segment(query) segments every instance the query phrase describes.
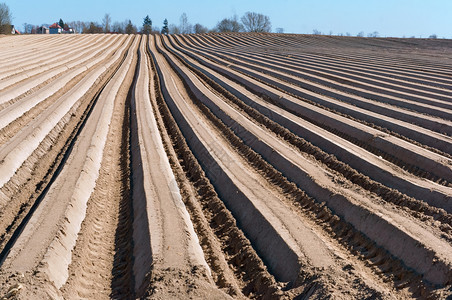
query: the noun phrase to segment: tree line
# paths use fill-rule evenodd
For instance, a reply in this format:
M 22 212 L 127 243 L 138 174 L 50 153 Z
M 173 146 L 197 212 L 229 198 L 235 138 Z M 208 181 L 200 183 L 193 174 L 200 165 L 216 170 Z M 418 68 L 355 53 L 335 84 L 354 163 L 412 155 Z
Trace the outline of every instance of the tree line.
M 178 24 L 172 23 L 170 24 L 167 19 L 164 20 L 161 28 L 153 25 L 151 18 L 147 15 L 143 18 L 143 22 L 139 28 L 129 19 L 122 21 L 112 21 L 110 14 L 105 14 L 101 22 L 89 21 L 76 21 L 64 22 L 61 18 L 56 23 L 67 32 L 71 28 L 75 33 L 84 33 L 88 34 L 101 33 L 122 33 L 129 34 L 142 33 L 147 34 L 151 33 L 174 34 L 182 34 L 216 32 L 271 32 L 271 22 L 269 17 L 259 13 L 253 12 L 246 12 L 240 19 L 235 15 L 229 18 L 225 18 L 217 23 L 213 28 L 209 28 L 199 23 L 193 25 L 189 21 L 186 12 L 180 16 Z M 5 28 L 11 29 L 11 15 L 8 8 L 5 3 L 0 3 L 0 30 L 5 22 Z M 29 34 L 42 33 L 43 27 L 48 27 L 52 24 L 35 25 L 27 23 L 23 23 L 24 33 Z M 282 33 L 283 28 L 277 28 L 277 32 Z M 2 16 L 6 13 L 6 17 Z
M 240 19 L 235 15 L 229 18 L 224 18 L 217 23 L 215 27 L 209 29 L 209 28 L 199 23 L 192 25 L 188 20 L 186 13 L 182 14 L 179 20 L 179 25 L 173 24 L 168 25 L 168 21 L 165 19 L 163 27 L 161 31 L 162 34 L 187 34 L 194 33 L 198 34 L 210 32 L 271 32 L 271 22 L 269 17 L 259 13 L 253 12 L 246 12 Z
M 151 33 L 174 34 L 183 34 L 215 32 L 271 32 L 271 22 L 269 17 L 259 13 L 251 12 L 246 12 L 240 19 L 235 15 L 229 18 L 226 18 L 218 22 L 214 28 L 209 28 L 199 23 L 192 25 L 189 21 L 186 12 L 180 16 L 178 24 L 169 23 L 167 19 L 164 20 L 161 28 L 157 26 L 153 26 L 153 23 L 149 15 L 145 16 L 141 27 L 139 28 L 128 19 L 122 22 L 112 22 L 110 15 L 106 14 L 100 24 L 96 22 L 81 22 L 79 21 L 66 23 L 69 27 L 73 28 L 76 33 L 120 33 L 133 34 L 138 32 L 146 34 Z M 277 29 L 281 32 L 281 27 Z
M 101 33 L 124 33 L 133 34 L 138 32 L 137 27 L 128 19 L 121 22 L 112 22 L 109 14 L 106 14 L 103 19 L 101 24 L 97 22 L 91 21 L 74 21 L 66 22 L 61 19 L 56 23 L 62 28 L 66 31 L 70 28 L 76 33 L 84 33 L 88 34 Z M 29 34 L 41 33 L 40 31 L 43 26 L 48 28 L 51 24 L 34 25 L 26 23 L 23 24 L 24 29 L 24 33 Z
M 147 34 L 151 33 L 174 34 L 189 34 L 193 33 L 200 34 L 210 32 L 271 32 L 271 22 L 269 17 L 259 13 L 253 12 L 247 12 L 240 18 L 236 15 L 220 20 L 213 28 L 209 28 L 199 23 L 192 25 L 189 21 L 186 12 L 180 16 L 178 24 L 169 23 L 167 19 L 163 20 L 163 27 L 154 26 L 149 14 L 143 18 L 142 26 L 138 28 L 129 18 L 121 22 L 117 21 L 113 22 L 109 14 L 105 14 L 101 23 L 90 21 L 87 22 L 79 21 L 64 22 L 61 18 L 57 23 L 67 32 L 70 27 L 76 33 L 122 33 L 129 34 L 142 33 Z M 0 34 L 10 34 L 12 29 L 11 24 L 13 18 L 8 6 L 4 3 L 0 3 Z M 43 26 L 49 28 L 50 24 L 35 25 L 23 23 L 24 33 L 30 34 L 35 33 L 42 33 Z M 375 31 L 367 34 L 368 37 L 380 37 L 379 33 Z M 284 28 L 276 28 L 275 33 L 284 33 Z M 313 35 L 323 35 L 321 31 L 314 29 Z M 436 34 L 432 34 L 427 38 L 434 39 L 439 38 Z M 338 36 L 352 36 L 348 32 L 344 34 L 339 33 Z M 355 36 L 364 37 L 365 33 L 362 31 Z M 328 35 L 334 35 L 331 30 Z M 411 38 L 416 38 L 412 35 Z

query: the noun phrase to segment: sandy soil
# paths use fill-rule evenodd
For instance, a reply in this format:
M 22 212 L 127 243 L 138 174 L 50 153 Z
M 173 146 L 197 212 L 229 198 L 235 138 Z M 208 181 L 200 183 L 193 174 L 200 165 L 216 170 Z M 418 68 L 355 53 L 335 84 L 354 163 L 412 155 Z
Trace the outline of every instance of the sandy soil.
M 298 299 L 313 298 L 364 299 L 404 299 L 415 298 L 444 299 L 452 296 L 452 145 L 450 40 L 392 39 L 269 34 L 209 34 L 172 36 L 36 36 L 4 37 L 0 46 L 0 186 L 0 298 L 5 299 L 183 299 Z M 51 46 L 62 55 L 49 61 L 34 59 Z M 13 53 L 20 54 L 20 59 L 7 58 Z

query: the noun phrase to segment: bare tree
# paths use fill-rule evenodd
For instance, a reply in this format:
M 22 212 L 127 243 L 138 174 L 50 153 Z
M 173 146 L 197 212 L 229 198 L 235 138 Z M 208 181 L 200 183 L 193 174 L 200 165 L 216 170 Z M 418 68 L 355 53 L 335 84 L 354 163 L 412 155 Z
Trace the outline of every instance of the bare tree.
M 82 33 L 85 33 L 89 29 L 91 22 L 87 22 L 88 21 L 84 22 L 81 22 L 81 27 Z
M 280 34 L 284 33 L 284 28 L 281 28 L 279 27 L 275 29 L 276 34 L 277 33 L 281 33 Z
M 119 33 L 124 33 L 124 31 L 125 31 L 120 22 L 117 21 L 112 24 L 112 32 Z
M 322 35 L 322 32 L 316 29 L 314 29 L 313 32 L 314 35 Z
M 23 23 L 24 31 L 25 34 L 36 34 L 37 32 L 37 28 L 40 26 L 30 24 L 28 23 Z
M 176 25 L 174 24 L 170 24 L 168 29 L 168 33 L 171 34 L 180 34 L 181 32 L 180 28 Z
M 106 13 L 102 21 L 102 26 L 105 33 L 107 33 L 111 31 L 111 18 L 109 14 L 107 13 Z
M 358 37 L 364 37 L 364 32 L 362 31 L 358 33 L 357 36 Z
M 12 17 L 8 6 L 4 3 L 0 3 L 0 34 L 10 34 L 11 32 L 11 27 Z
M 80 21 L 72 21 L 68 23 L 69 27 L 71 27 L 74 31 L 74 33 L 81 33 L 82 31 L 82 22 Z
M 188 18 L 186 14 L 187 13 L 183 13 L 180 18 L 180 33 L 183 34 L 188 34 L 193 32 L 192 27 L 192 25 L 188 22 Z
M 24 32 L 26 34 L 30 34 L 32 32 L 33 26 L 32 24 L 24 23 L 23 22 Z
M 198 23 L 194 25 L 194 33 L 199 34 L 207 33 L 209 30 L 208 28 Z
M 80 33 L 82 33 L 83 26 L 83 22 L 81 21 L 76 21 L 76 23 Z
M 244 16 L 241 19 L 242 22 L 246 31 L 251 32 L 270 32 L 271 30 L 271 24 L 270 19 L 269 17 L 259 13 L 251 12 L 246 12 Z
M 368 37 L 379 37 L 379 33 L 376 31 L 373 32 L 368 34 Z
M 215 29 L 219 32 L 239 32 L 243 31 L 243 25 L 238 22 L 238 18 L 236 14 L 234 16 L 230 18 L 226 18 L 220 21 L 217 25 Z

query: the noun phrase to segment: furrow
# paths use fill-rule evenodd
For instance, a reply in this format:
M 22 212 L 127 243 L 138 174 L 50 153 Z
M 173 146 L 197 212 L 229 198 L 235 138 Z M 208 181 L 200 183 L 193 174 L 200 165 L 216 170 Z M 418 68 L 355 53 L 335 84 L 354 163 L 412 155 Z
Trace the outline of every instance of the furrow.
M 233 199 L 229 195 L 225 189 L 230 183 L 227 179 L 228 171 L 236 165 L 239 160 L 229 159 L 229 164 L 215 165 L 215 158 L 210 158 L 205 154 L 197 152 L 196 147 L 199 147 L 198 140 L 197 143 L 191 145 L 207 176 L 211 181 L 220 196 L 237 219 L 242 228 L 253 244 L 257 248 L 257 252 L 262 256 L 271 270 L 279 280 L 291 280 L 298 283 L 298 285 L 306 287 L 315 277 L 320 276 L 317 292 L 325 290 L 331 280 L 317 273 L 317 269 L 328 269 L 330 273 L 341 268 L 336 261 L 337 257 L 331 255 L 331 248 L 327 246 L 329 243 L 316 233 L 306 229 L 306 224 L 295 220 L 301 221 L 301 217 L 289 217 L 292 210 L 287 208 L 285 201 L 281 201 L 284 197 L 277 201 L 272 201 L 271 197 L 260 194 L 261 202 L 257 202 L 252 198 L 251 194 L 245 194 L 246 198 L 242 198 L 243 188 L 236 185 L 237 192 Z M 300 264 L 294 272 L 295 277 L 290 278 L 287 267 L 284 267 L 284 273 L 282 274 L 278 271 L 279 266 L 274 264 L 273 259 L 277 254 L 266 254 L 276 249 L 281 253 L 281 242 L 276 244 L 269 241 L 273 234 L 267 231 L 265 238 L 266 242 L 264 247 L 271 247 L 274 249 L 262 249 L 263 246 L 260 241 L 260 237 L 255 235 L 252 230 L 248 225 L 250 221 L 242 217 L 243 212 L 251 210 L 248 206 L 244 206 L 247 198 L 254 203 L 254 207 L 260 210 L 272 225 L 275 226 L 275 217 L 280 218 L 284 225 L 276 227 L 278 233 L 286 243 L 290 240 L 286 234 L 286 230 L 296 240 L 292 247 L 298 244 L 299 250 L 293 247 L 295 253 L 299 253 L 298 258 Z M 236 149 L 246 160 L 255 161 L 259 157 L 251 151 L 250 153 L 243 150 L 248 148 L 233 143 L 232 147 L 237 147 Z M 218 152 L 221 148 L 221 156 L 228 158 L 229 154 L 226 147 L 214 145 L 210 147 L 209 153 Z M 255 221 L 252 223 L 260 222 L 262 229 L 266 227 L 262 222 L 262 218 L 254 213 L 250 216 L 250 211 L 245 215 Z M 221 126 L 217 128 L 229 139 L 234 141 L 233 137 L 227 132 L 227 128 Z M 350 283 L 354 280 L 366 286 L 366 292 L 377 293 L 359 279 L 349 279 Z M 274 184 L 280 180 L 278 173 L 274 173 L 268 180 Z M 185 76 L 165 53 L 167 59 L 183 78 Z M 267 203 L 272 206 L 273 218 L 264 210 Z M 290 258 L 285 255 L 284 261 L 278 263 L 292 264 L 295 262 L 290 262 Z M 248 186 L 252 185 L 254 180 L 252 176 L 247 174 L 248 180 Z M 301 242 L 299 234 L 305 235 L 302 240 L 310 240 L 309 245 Z M 210 118 L 208 110 L 201 108 L 201 111 Z M 200 94 L 191 94 L 191 99 L 196 99 Z M 246 167 L 242 167 L 242 173 L 248 172 Z M 294 223 L 289 224 L 283 220 L 289 219 Z M 318 255 L 314 255 L 312 251 L 315 247 Z M 239 178 L 232 178 L 233 182 L 238 182 Z M 184 82 L 188 85 L 186 87 L 189 91 L 190 82 Z M 254 165 L 253 168 L 258 167 L 262 162 L 257 161 L 258 166 Z M 242 199 L 240 203 L 235 202 L 237 198 Z M 184 121 L 179 119 L 178 123 L 180 124 Z M 213 123 L 217 125 L 215 119 L 212 119 Z M 254 193 L 257 193 L 258 189 L 254 188 Z M 294 231 L 294 224 L 298 229 Z M 176 112 L 172 110 L 174 116 Z M 203 128 L 208 125 L 204 124 Z M 188 110 L 184 109 L 184 113 Z M 294 189 L 293 185 L 290 189 Z M 183 133 L 185 128 L 182 128 Z M 190 139 L 188 143 L 190 146 Z
M 184 72 L 173 64 L 192 91 L 193 95 L 206 105 L 240 136 L 245 143 L 259 153 L 264 158 L 278 169 L 286 176 L 304 189 L 307 193 L 320 201 L 325 201 L 330 208 L 355 227 L 401 260 L 419 273 L 430 283 L 447 285 L 451 272 L 449 259 L 446 248 L 448 243 L 441 240 L 429 231 L 426 231 L 415 221 L 397 214 L 389 207 L 378 205 L 371 195 L 364 195 L 357 189 L 338 186 L 327 172 L 319 168 L 314 164 L 310 164 L 309 160 L 304 160 L 283 143 L 279 142 L 251 123 L 228 107 L 214 95 L 209 96 L 209 91 L 204 88 L 202 84 L 193 84 L 196 80 L 194 76 Z M 375 234 L 374 230 L 381 232 L 391 232 L 392 236 L 397 235 L 399 240 L 403 240 L 410 251 L 421 251 L 413 256 L 408 255 L 397 246 L 386 241 L 386 237 Z M 430 257 L 432 261 L 424 265 L 419 263 L 416 257 Z M 438 269 L 431 268 L 432 262 L 438 262 L 439 260 L 443 261 L 436 265 Z M 360 220 L 366 215 L 367 222 L 363 224 Z M 431 249 L 432 244 L 439 245 L 435 250 Z M 437 242 L 432 243 L 432 239 L 437 239 Z
M 0 111 L 0 142 L 5 144 L 8 139 L 12 137 L 22 128 L 50 105 L 55 102 L 55 99 L 59 99 L 64 93 L 72 88 L 93 69 L 95 69 L 102 65 L 108 57 L 114 59 L 115 52 L 118 53 L 122 52 L 129 42 L 123 39 L 115 41 L 118 45 L 123 44 L 122 48 L 111 47 L 102 53 L 96 52 L 86 57 L 87 60 L 82 60 L 79 65 L 75 66 L 65 74 L 61 74 L 49 84 L 43 87 L 36 92 L 29 94 L 18 101 L 16 101 Z
M 405 169 L 427 178 L 431 178 L 440 182 L 451 182 L 452 178 L 452 173 L 446 158 L 410 144 L 403 140 L 368 126 L 361 124 L 325 109 L 309 103 L 300 102 L 298 98 L 294 97 L 286 91 L 275 86 L 264 84 L 255 78 L 244 77 L 242 73 L 233 70 L 227 67 L 217 67 L 206 57 L 200 55 L 203 64 L 238 83 L 246 86 L 246 88 L 269 102 L 278 106 L 316 125 L 333 132 L 335 134 L 345 138 L 361 147 L 365 147 L 374 153 L 397 164 Z M 218 62 L 214 58 L 214 62 Z
M 124 52 L 117 54 L 117 57 L 107 64 L 111 69 L 106 71 L 103 66 L 95 70 L 75 87 L 74 90 L 85 87 L 89 89 L 85 92 L 77 90 L 80 94 L 80 99 L 74 98 L 73 101 L 78 101 L 65 114 L 61 120 L 55 119 L 57 125 L 48 132 L 44 131 L 42 127 L 34 125 L 23 129 L 21 134 L 28 139 L 33 138 L 38 146 L 34 148 L 30 145 L 24 144 L 24 138 L 15 139 L 13 144 L 1 145 L 11 163 L 18 165 L 18 170 L 8 170 L 1 174 L 7 174 L 11 171 L 13 175 L 1 190 L 2 194 L 1 223 L 1 243 L 3 251 L 7 251 L 4 247 L 7 242 L 27 215 L 29 210 L 37 205 L 41 196 L 60 171 L 61 167 L 65 162 L 73 143 L 76 139 L 100 92 L 123 59 Z M 7 147 L 21 145 L 21 141 L 25 147 L 26 151 L 7 151 Z M 73 90 L 63 96 L 69 98 L 75 94 Z M 42 124 L 42 114 L 35 120 Z M 44 119 L 51 123 L 52 121 L 44 115 Z M 34 135 L 29 134 L 30 129 L 35 131 Z M 16 158 L 22 158 L 26 160 L 22 162 Z M 27 151 L 31 154 L 27 157 Z
M 2 271 L 15 272 L 34 273 L 40 274 L 35 277 L 32 285 L 42 285 L 39 289 L 34 290 L 30 287 L 27 292 L 38 297 L 44 293 L 56 298 L 61 298 L 61 289 L 69 277 L 68 269 L 72 261 L 72 251 L 76 244 L 77 238 L 86 214 L 87 203 L 96 187 L 96 180 L 98 179 L 105 147 L 114 109 L 114 99 L 132 63 L 134 55 L 133 51 L 129 51 L 126 58 L 100 95 L 87 121 L 74 145 L 74 149 L 68 157 L 61 171 L 46 192 L 41 202 L 28 221 L 19 237 L 10 250 L 2 266 Z M 47 212 L 51 206 L 53 217 L 49 218 Z M 137 45 L 137 38 L 133 45 Z
M 445 207 L 450 201 L 451 189 L 440 186 L 436 184 L 423 181 L 413 176 L 407 176 L 407 173 L 393 165 L 385 164 L 383 159 L 373 155 L 348 142 L 337 137 L 332 134 L 293 115 L 284 111 L 278 107 L 265 102 L 235 83 L 210 69 L 206 69 L 199 63 L 186 57 L 181 60 L 193 71 L 217 91 L 223 95 L 235 105 L 263 125 L 269 128 L 275 133 L 295 146 L 305 153 L 312 155 L 327 166 L 340 173 L 362 187 L 378 194 L 387 201 L 410 207 L 416 216 L 419 211 L 440 220 L 445 224 L 452 225 L 452 219 L 448 213 L 429 206 L 421 202 L 435 203 L 435 207 Z M 361 172 L 361 174 L 339 161 L 333 156 L 329 155 L 305 140 L 306 139 L 319 146 Z M 420 200 L 420 202 L 401 194 L 398 190 Z M 440 228 L 447 233 L 451 231 L 449 226 L 444 226 Z M 369 179 L 363 173 L 382 183 L 381 185 Z M 299 139 L 294 133 L 305 139 Z M 385 189 L 384 184 L 390 187 Z M 171 49 L 170 45 L 165 45 Z
M 293 75 L 284 73 L 273 68 L 266 67 L 262 67 L 239 60 L 230 56 L 224 56 L 216 53 L 200 53 L 214 59 L 220 60 L 230 68 L 259 79 L 271 85 L 276 86 L 284 90 L 300 97 L 360 120 L 378 125 L 410 138 L 424 144 L 438 149 L 449 154 L 452 147 L 452 139 L 448 136 L 443 135 L 416 125 L 386 116 L 380 113 L 375 112 L 360 108 L 342 101 L 341 97 L 349 98 L 346 94 L 340 95 L 332 90 L 325 86 L 314 86 Z M 446 122 L 437 129 L 448 132 Z M 440 112 L 446 114 L 442 117 L 450 118 L 450 114 L 443 108 Z

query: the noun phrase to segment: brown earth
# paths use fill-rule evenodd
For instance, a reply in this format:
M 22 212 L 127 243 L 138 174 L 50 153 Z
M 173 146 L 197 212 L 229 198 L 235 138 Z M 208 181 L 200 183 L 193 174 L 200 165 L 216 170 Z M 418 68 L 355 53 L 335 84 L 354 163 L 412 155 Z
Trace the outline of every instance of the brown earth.
M 149 36 L 95 35 L 5 37 L 0 47 L 0 259 L 0 299 L 175 299 L 226 299 L 235 298 L 284 299 L 327 298 L 350 299 L 444 299 L 452 296 L 452 65 L 449 61 L 452 43 L 448 40 L 339 37 L 282 34 L 210 34 L 202 35 Z M 33 59 L 51 46 L 63 55 L 50 61 Z

